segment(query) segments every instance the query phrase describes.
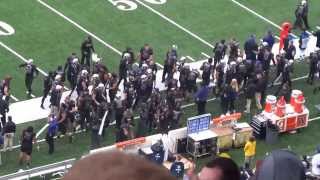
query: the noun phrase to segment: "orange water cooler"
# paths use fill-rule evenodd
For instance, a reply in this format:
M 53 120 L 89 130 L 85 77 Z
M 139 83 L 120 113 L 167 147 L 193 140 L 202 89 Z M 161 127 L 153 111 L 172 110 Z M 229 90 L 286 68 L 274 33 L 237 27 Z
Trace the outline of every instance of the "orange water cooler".
M 275 114 L 279 117 L 281 117 L 285 116 L 286 112 L 286 100 L 285 102 L 284 96 L 281 96 L 276 105 L 276 110 Z
M 304 107 L 305 99 L 303 95 L 301 95 L 303 94 L 299 95 L 297 99 L 295 99 L 295 104 L 294 109 L 296 113 L 302 113 L 304 109 Z
M 266 102 L 264 111 L 268 113 L 272 113 L 275 109 L 277 100 L 275 96 L 271 95 L 268 95 L 266 98 Z
M 301 92 L 303 91 L 297 90 L 292 90 L 290 101 L 290 104 L 294 107 L 295 107 L 295 103 L 297 98 L 304 93 Z

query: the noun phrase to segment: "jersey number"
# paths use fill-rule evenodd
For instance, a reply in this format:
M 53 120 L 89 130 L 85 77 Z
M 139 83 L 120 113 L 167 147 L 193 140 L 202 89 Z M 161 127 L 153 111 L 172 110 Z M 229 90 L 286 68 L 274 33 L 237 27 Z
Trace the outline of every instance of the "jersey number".
M 130 0 L 108 0 L 108 1 L 120 10 L 125 11 L 130 11 L 134 10 L 138 8 L 138 5 L 134 2 Z M 158 5 L 166 3 L 167 0 L 142 0 L 144 1 L 152 4 L 156 4 Z

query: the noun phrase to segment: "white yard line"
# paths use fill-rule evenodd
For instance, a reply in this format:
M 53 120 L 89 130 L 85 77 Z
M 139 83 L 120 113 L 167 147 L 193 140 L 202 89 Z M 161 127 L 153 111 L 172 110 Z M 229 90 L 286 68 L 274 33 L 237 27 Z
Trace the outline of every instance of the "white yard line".
M 120 55 L 122 54 L 121 51 L 120 51 L 97 36 L 93 33 L 89 31 L 79 24 L 63 14 L 51 6 L 41 0 L 36 0 L 40 3 L 47 8 L 61 17 L 81 30 L 94 38 L 101 43 L 115 52 Z M 195 38 L 199 40 L 210 47 L 214 48 L 213 47 L 210 43 L 204 40 L 195 34 L 186 29 L 180 25 L 179 25 L 170 19 L 166 17 L 140 1 L 139 2 L 137 1 L 138 3 L 142 3 L 143 5 L 144 6 L 149 9 L 149 8 L 155 11 L 154 13 L 155 13 L 164 18 L 171 23 L 175 25 L 179 28 L 186 32 Z M 163 69 L 164 67 L 164 66 L 158 63 L 156 63 L 159 67 Z
M 20 100 L 11 94 L 10 97 L 11 98 L 15 101 L 16 101 L 16 102 Z
M 177 23 L 163 14 L 156 10 L 151 7 L 143 2 L 139 0 L 134 0 L 138 3 L 148 9 L 162 18 L 175 26 L 182 30 L 196 39 L 200 41 L 204 44 L 210 47 L 210 48 L 214 48 L 215 47 L 208 42 L 200 37 L 196 34 L 194 33 L 182 26 Z
M 36 137 L 37 138 L 48 128 L 49 124 L 47 124 L 44 126 L 37 132 Z
M 27 61 L 28 60 L 14 50 L 6 45 L 0 41 L 0 46 L 1 46 L 16 56 L 24 62 L 26 63 Z M 37 66 L 37 70 L 44 75 L 47 76 L 47 73 L 39 68 Z
M 99 37 L 82 26 L 68 17 L 51 6 L 41 0 L 38 0 L 39 4 L 40 3 L 47 8 L 67 21 L 72 24 L 76 27 L 81 30 L 87 34 L 91 36 L 99 42 L 119 55 L 123 54 L 121 52 L 121 51 L 111 45 L 103 40 Z M 162 64 L 156 63 L 160 68 L 164 68 Z
M 253 10 L 249 8 L 235 0 L 229 0 L 231 1 L 237 5 L 241 7 L 251 13 L 263 20 L 268 23 L 281 30 L 282 28 L 278 25 L 265 17 L 259 14 Z M 297 37 L 297 36 L 293 34 L 292 34 L 296 39 Z
M 195 62 L 196 60 L 190 56 L 186 56 L 186 58 L 190 59 L 191 61 Z
M 307 120 L 310 122 L 320 119 L 320 115 L 319 117 L 317 117 Z
M 211 57 L 207 54 L 203 52 L 200 53 L 207 58 L 209 58 Z
M 164 66 L 158 63 L 155 64 L 160 67 L 162 69 L 164 69 Z
M 300 79 L 305 79 L 309 76 L 307 75 L 305 75 L 305 76 L 294 78 L 293 77 L 292 81 L 302 80 Z
M 307 75 L 299 77 L 296 78 L 293 78 L 292 81 L 297 81 L 303 79 L 305 79 L 309 76 Z M 280 82 L 276 82 L 278 83 L 274 83 L 274 85 L 279 85 L 282 83 Z
M 120 55 L 122 54 L 121 51 L 120 51 L 104 41 L 93 33 L 89 31 L 82 26 L 77 23 L 69 18 L 63 14 L 46 3 L 41 0 L 38 0 L 39 4 L 40 3 L 47 8 L 58 15 L 72 24 L 87 34 L 91 36 L 102 44 L 115 52 Z
M 28 60 L 20 54 L 8 46 L 4 44 L 4 43 L 0 41 L 0 46 L 1 46 L 6 49 L 6 50 L 10 52 L 14 55 L 20 59 L 24 62 L 26 63 Z M 43 70 L 38 67 L 37 66 L 37 70 L 42 74 L 45 76 L 49 75 Z M 31 97 L 33 98 L 37 97 L 35 95 L 31 94 Z M 68 88 L 64 88 L 67 89 L 68 91 Z M 14 97 L 13 99 L 15 100 Z
M 14 146 L 13 145 L 12 149 L 16 149 L 21 147 L 21 145 L 19 144 Z M 38 143 L 46 142 L 46 140 L 45 139 L 41 139 L 36 141 Z M 83 130 L 79 130 L 81 131 L 77 131 L 73 134 L 78 134 L 84 132 Z M 4 152 L 4 149 L 1 149 L 0 152 Z M 55 136 L 54 139 L 57 139 L 57 136 Z

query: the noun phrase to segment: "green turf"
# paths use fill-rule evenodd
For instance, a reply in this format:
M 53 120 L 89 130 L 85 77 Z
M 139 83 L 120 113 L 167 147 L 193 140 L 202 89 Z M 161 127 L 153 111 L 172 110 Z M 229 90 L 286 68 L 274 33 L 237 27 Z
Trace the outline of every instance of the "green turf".
M 249 35 L 254 34 L 258 37 L 262 37 L 268 28 L 275 29 L 271 25 L 260 20 L 249 14 L 233 4 L 230 0 L 196 0 L 198 1 L 190 0 L 174 0 L 176 1 L 171 1 L 162 6 L 158 6 L 154 5 L 153 7 L 157 8 L 160 12 L 170 17 L 178 23 L 187 27 L 192 31 L 197 33 L 202 36 L 209 41 L 214 42 L 224 39 L 228 40 L 234 37 L 241 41 L 242 45 Z
M 86 24 L 86 27 L 119 50 L 123 49 L 129 45 L 133 48 L 135 52 L 138 52 L 144 43 L 149 43 L 154 49 L 156 59 L 159 63 L 163 63 L 166 51 L 173 44 L 178 44 L 180 55 L 190 55 L 195 57 L 199 56 L 201 51 L 208 51 L 209 48 L 189 35 L 184 33 L 179 29 L 164 21 L 160 17 L 145 9 L 139 7 L 137 10 L 129 12 L 121 12 L 108 2 L 103 0 L 93 0 L 91 4 L 87 4 L 88 7 L 86 11 L 82 11 L 83 2 L 79 1 L 78 2 L 70 1 L 60 2 L 62 1 L 45 1 L 60 11 L 64 12 L 66 16 L 70 17 L 81 24 Z M 95 14 L 95 16 L 91 16 L 91 14 Z
M 293 24 L 295 20 L 295 17 L 294 12 L 297 6 L 298 2 L 300 2 L 300 0 L 280 0 L 282 1 L 274 0 L 269 0 L 268 3 L 261 3 L 260 1 L 252 0 L 237 0 L 241 3 L 250 8 L 254 10 L 258 13 L 269 19 L 274 22 L 280 25 L 284 22 L 290 22 Z M 320 24 L 320 21 L 319 23 L 320 12 L 318 8 L 320 5 L 320 1 L 314 0 L 309 0 L 309 23 L 311 27 L 311 29 L 315 30 L 315 26 Z M 298 33 L 298 30 L 294 32 Z
M 23 62 L 19 60 L 13 55 L 9 52 L 2 48 L 0 48 L 0 57 L 1 61 L 0 72 L 0 78 L 3 79 L 6 75 L 10 75 L 13 78 L 11 82 L 11 91 L 12 95 L 13 95 L 20 100 L 26 100 L 27 98 L 26 91 L 24 83 L 24 72 L 25 74 L 24 68 L 19 68 L 18 66 Z M 41 90 L 42 84 L 42 76 L 38 76 L 34 82 L 33 90 L 33 94 L 37 95 L 41 95 L 42 89 Z M 11 102 L 15 102 L 12 99 Z

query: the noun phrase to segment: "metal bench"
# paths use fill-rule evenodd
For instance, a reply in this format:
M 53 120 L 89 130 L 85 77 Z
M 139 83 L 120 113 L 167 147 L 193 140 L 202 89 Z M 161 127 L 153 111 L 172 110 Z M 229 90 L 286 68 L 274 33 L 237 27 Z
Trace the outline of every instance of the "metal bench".
M 31 169 L 25 170 L 11 174 L 3 176 L 0 177 L 0 180 L 18 180 L 29 179 L 35 177 L 43 177 L 44 175 L 51 174 L 58 172 L 64 172 L 58 174 L 63 174 L 67 172 L 67 170 L 71 168 L 74 163 L 76 159 L 70 159 L 64 161 L 51 164 Z

